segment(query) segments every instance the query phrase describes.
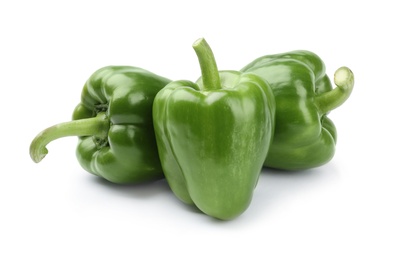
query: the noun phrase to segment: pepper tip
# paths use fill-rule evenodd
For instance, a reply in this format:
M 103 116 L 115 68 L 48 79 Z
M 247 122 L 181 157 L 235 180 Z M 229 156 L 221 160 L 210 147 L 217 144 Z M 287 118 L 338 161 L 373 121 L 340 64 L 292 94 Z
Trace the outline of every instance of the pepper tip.
M 41 149 L 34 149 L 34 147 L 31 147 L 30 150 L 30 156 L 32 160 L 36 163 L 38 163 L 48 154 L 48 150 L 45 147 Z
M 202 45 L 200 44 L 206 40 L 202 37 L 200 38 L 198 38 L 198 39 L 194 41 L 193 45 L 192 45 L 194 49 L 196 46 Z
M 339 87 L 344 90 L 352 88 L 354 84 L 354 76 L 352 71 L 348 68 L 344 66 L 337 69 L 334 75 L 334 83 Z

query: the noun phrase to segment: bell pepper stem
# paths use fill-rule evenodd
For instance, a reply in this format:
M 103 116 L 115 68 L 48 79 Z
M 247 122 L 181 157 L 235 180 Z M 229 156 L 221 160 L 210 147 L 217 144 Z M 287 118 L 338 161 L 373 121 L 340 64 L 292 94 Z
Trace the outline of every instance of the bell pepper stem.
M 221 89 L 221 84 L 218 70 L 214 55 L 210 47 L 204 38 L 200 38 L 194 42 L 193 47 L 197 55 L 199 61 L 202 77 L 203 87 L 202 85 L 202 90 L 210 90 Z
M 50 127 L 44 130 L 37 135 L 33 140 L 30 146 L 30 155 L 33 161 L 37 163 L 41 161 L 45 157 L 48 152 L 46 145 L 52 141 L 63 137 L 70 136 L 96 136 L 100 138 L 104 138 L 107 136 L 110 124 L 109 120 L 105 114 L 106 113 L 99 113 L 96 117 L 71 121 L 58 124 Z
M 315 97 L 315 103 L 320 112 L 323 114 L 327 113 L 332 110 L 342 105 L 349 97 L 353 89 L 354 83 L 354 76 L 352 72 L 349 68 L 345 67 L 340 67 L 342 68 L 337 69 L 334 75 L 334 82 L 337 87 L 331 91 L 320 94 Z

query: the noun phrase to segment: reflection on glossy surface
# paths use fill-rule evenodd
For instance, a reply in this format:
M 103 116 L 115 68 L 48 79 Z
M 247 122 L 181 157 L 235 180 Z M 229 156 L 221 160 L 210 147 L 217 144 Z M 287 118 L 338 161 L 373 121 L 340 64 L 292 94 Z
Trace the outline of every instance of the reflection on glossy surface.
M 153 112 L 159 152 L 165 174 L 171 188 L 180 199 L 187 203 L 194 203 L 204 212 L 219 218 L 232 218 L 243 212 L 248 206 L 270 143 L 274 125 L 273 120 L 275 107 L 273 103 L 273 96 L 268 86 L 262 80 L 252 81 L 253 74 L 249 81 L 218 90 L 202 92 L 175 82 L 170 83 L 155 99 Z M 221 76 L 226 76 L 224 71 Z M 271 93 L 267 95 L 264 91 Z
M 341 70 L 342 74 L 341 79 L 345 78 L 345 84 L 350 86 L 346 88 L 338 87 L 333 90 L 329 79 L 325 73 L 325 65 L 317 55 L 308 51 L 295 51 L 274 55 L 268 55 L 257 59 L 242 69 L 242 71 L 253 73 L 267 80 L 274 93 L 276 102 L 276 122 L 274 138 L 264 166 L 269 167 L 290 170 L 295 170 L 316 167 L 324 164 L 331 160 L 335 153 L 336 132 L 334 124 L 325 116 L 328 112 L 344 103 L 350 95 L 354 83 L 352 71 L 345 69 Z
M 31 158 L 38 163 L 47 153 L 46 145 L 53 140 L 67 136 L 80 136 L 76 154 L 80 165 L 87 171 L 115 183 L 134 183 L 154 179 L 163 178 L 161 166 L 156 145 L 152 119 L 152 104 L 157 92 L 167 84 L 169 80 L 139 68 L 126 66 L 109 66 L 98 70 L 88 79 L 82 90 L 81 101 L 75 108 L 72 121 L 59 124 L 42 131 L 32 142 L 30 150 Z

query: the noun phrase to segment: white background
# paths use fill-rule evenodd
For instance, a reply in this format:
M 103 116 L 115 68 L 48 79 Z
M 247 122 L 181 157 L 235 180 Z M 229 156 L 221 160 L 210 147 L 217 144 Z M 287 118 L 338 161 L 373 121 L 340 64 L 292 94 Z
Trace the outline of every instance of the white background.
M 177 259 L 382 259 L 394 259 L 394 203 L 393 136 L 392 132 L 394 73 L 393 9 L 387 1 L 212 1 L 151 1 L 14 1 L 1 1 L 0 8 L 1 147 L 0 214 L 0 259 Z M 337 127 L 338 137 L 337 152 L 332 161 L 319 168 L 293 173 L 264 170 L 248 210 L 237 219 L 225 222 L 215 220 L 182 203 L 174 197 L 164 180 L 142 185 L 115 185 L 99 179 L 82 170 L 75 157 L 76 137 L 65 138 L 49 144 L 49 155 L 39 164 L 32 163 L 28 151 L 30 142 L 39 131 L 53 124 L 70 120 L 71 114 L 79 99 L 83 84 L 96 69 L 108 65 L 129 65 L 138 66 L 172 79 L 196 79 L 200 74 L 197 59 L 191 45 L 198 37 L 205 37 L 214 51 L 219 69 L 239 69 L 258 56 L 304 48 L 317 53 L 325 62 L 330 78 L 338 67 L 346 65 L 354 71 L 356 82 L 352 95 L 345 104 L 330 114 Z

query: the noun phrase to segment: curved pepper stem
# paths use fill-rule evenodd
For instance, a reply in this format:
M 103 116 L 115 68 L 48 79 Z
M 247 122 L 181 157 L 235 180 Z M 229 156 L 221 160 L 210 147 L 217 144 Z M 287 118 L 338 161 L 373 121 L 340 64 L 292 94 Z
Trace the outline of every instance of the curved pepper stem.
M 110 123 L 105 113 L 99 113 L 96 117 L 84 119 L 76 120 L 68 122 L 61 123 L 50 127 L 44 130 L 37 135 L 32 142 L 30 146 L 30 155 L 33 161 L 37 163 L 41 161 L 45 157 L 48 152 L 46 145 L 52 141 L 58 139 L 62 137 L 71 136 L 96 136 L 100 138 L 106 138 L 109 129 Z
M 222 89 L 218 70 L 216 62 L 212 51 L 210 47 L 204 38 L 200 38 L 193 43 L 193 47 L 198 57 L 200 65 L 202 77 L 203 87 L 202 85 L 203 90 L 207 90 Z
M 334 75 L 334 82 L 337 87 L 331 91 L 323 93 L 315 97 L 315 103 L 321 113 L 324 114 L 338 107 L 344 103 L 349 97 L 353 89 L 354 83 L 354 76 L 352 72 L 349 68 L 345 67 L 340 67 L 342 68 L 337 69 Z

